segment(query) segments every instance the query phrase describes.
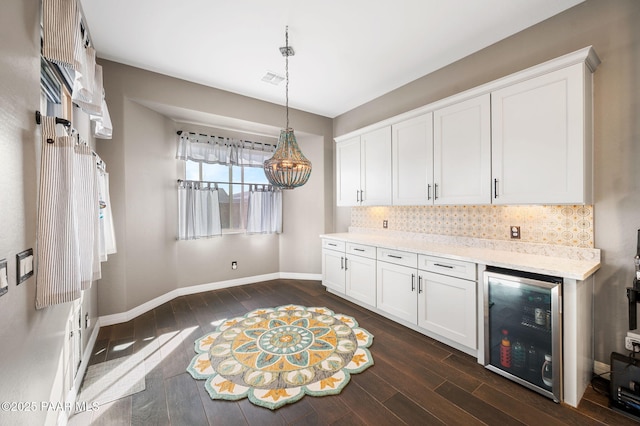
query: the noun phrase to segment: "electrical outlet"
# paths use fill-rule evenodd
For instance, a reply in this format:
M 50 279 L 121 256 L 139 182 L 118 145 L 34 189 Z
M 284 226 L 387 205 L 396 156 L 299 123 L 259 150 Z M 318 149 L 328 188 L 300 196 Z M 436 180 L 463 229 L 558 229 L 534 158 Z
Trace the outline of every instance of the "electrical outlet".
M 520 239 L 520 226 L 510 226 L 510 237 L 513 239 Z
M 383 220 L 383 228 L 386 229 L 388 228 L 388 220 Z
M 634 352 L 640 352 L 640 334 L 635 333 L 630 331 L 628 331 L 626 336 L 625 339 L 625 348 L 630 351 Z
M 238 267 L 238 262 L 236 261 L 232 261 L 231 264 L 231 268 L 232 270 L 236 270 Z

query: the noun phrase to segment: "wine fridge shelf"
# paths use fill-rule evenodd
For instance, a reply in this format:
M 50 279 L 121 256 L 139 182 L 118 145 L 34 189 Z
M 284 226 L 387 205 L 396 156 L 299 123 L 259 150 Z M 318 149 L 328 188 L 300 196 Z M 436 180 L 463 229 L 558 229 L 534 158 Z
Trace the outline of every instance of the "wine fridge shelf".
M 520 323 L 521 325 L 530 329 L 536 330 L 547 334 L 551 334 L 551 330 L 550 327 L 544 326 L 539 325 L 532 321 L 529 321 L 525 319 L 523 319 Z

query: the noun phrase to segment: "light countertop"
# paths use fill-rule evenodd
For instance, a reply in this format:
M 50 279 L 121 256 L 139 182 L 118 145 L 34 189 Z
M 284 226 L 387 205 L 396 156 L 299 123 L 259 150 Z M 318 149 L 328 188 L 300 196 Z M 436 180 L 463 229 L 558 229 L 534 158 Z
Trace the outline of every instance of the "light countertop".
M 511 269 L 578 280 L 584 280 L 596 272 L 600 266 L 600 251 L 596 249 L 589 249 L 543 244 L 480 239 L 474 238 L 438 236 L 381 230 L 368 230 L 364 228 L 353 228 L 347 233 L 322 234 L 320 238 L 327 238 L 347 242 L 405 251 Z

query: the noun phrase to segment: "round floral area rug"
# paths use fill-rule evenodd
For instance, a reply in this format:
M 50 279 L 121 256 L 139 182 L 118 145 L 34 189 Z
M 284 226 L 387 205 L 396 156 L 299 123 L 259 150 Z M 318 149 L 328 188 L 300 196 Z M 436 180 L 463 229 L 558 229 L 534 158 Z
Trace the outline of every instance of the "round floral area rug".
M 194 349 L 197 353 L 186 370 L 196 379 L 206 380 L 205 387 L 212 399 L 237 400 L 247 397 L 253 404 L 274 410 L 284 405 L 298 401 L 305 395 L 320 396 L 339 394 L 349 381 L 351 374 L 362 372 L 374 363 L 368 348 L 373 343 L 373 336 L 359 326 L 353 317 L 335 313 L 325 307 L 307 307 L 295 305 L 286 305 L 281 307 L 255 310 L 243 316 L 223 321 L 215 331 L 196 340 Z

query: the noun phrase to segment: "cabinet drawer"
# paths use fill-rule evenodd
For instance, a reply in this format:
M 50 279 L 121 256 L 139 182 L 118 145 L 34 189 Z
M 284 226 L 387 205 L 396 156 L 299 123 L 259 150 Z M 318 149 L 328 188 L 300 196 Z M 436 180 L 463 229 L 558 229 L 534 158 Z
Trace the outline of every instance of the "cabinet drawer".
M 334 250 L 344 252 L 345 250 L 345 242 L 341 241 L 327 239 L 323 239 L 322 242 L 322 247 L 326 249 Z
M 469 280 L 476 280 L 477 276 L 475 263 L 436 257 L 424 255 L 420 255 L 418 259 L 418 268 L 422 270 L 428 271 Z
M 381 248 L 377 248 L 377 260 L 410 267 L 417 268 L 417 254 L 413 253 L 390 249 Z
M 376 247 L 352 243 L 346 243 L 346 253 L 361 256 L 368 258 L 375 259 L 376 257 Z

